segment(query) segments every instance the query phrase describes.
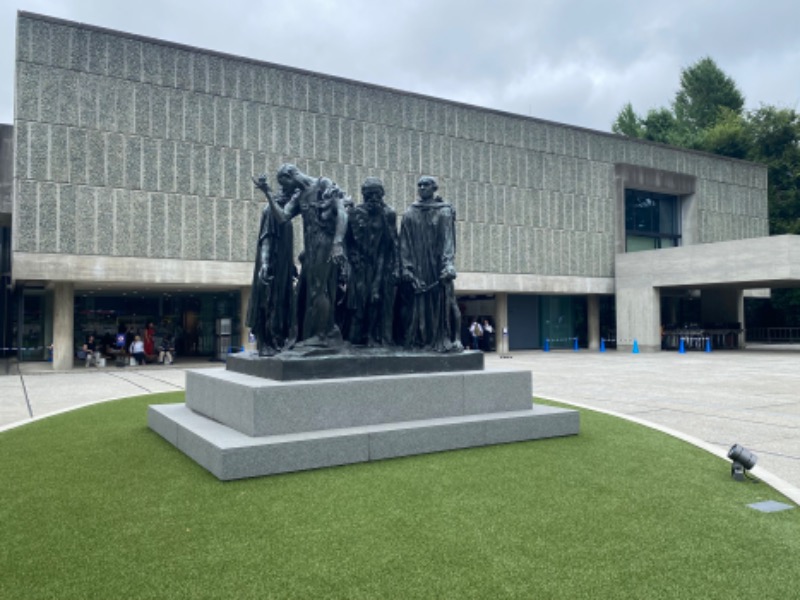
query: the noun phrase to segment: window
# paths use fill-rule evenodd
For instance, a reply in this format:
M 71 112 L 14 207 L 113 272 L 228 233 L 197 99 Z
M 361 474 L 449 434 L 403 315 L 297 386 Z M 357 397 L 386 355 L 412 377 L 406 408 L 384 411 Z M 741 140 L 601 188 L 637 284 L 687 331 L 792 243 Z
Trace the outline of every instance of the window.
M 679 198 L 675 196 L 630 189 L 626 189 L 625 194 L 625 210 L 626 252 L 632 252 L 679 246 L 680 242 Z

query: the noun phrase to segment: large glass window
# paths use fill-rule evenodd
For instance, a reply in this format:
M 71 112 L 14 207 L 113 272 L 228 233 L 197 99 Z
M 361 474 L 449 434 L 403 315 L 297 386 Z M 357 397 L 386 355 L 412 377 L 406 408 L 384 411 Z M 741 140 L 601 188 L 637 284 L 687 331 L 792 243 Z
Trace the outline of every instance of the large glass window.
M 675 196 L 631 189 L 625 191 L 625 208 L 626 252 L 632 252 L 662 248 L 674 247 L 680 245 L 679 197 Z
M 575 338 L 578 338 L 579 346 L 586 347 L 588 335 L 587 331 L 587 304 L 585 296 L 541 296 L 540 313 L 540 329 L 543 346 L 546 340 L 551 349 L 564 348 L 573 349 Z

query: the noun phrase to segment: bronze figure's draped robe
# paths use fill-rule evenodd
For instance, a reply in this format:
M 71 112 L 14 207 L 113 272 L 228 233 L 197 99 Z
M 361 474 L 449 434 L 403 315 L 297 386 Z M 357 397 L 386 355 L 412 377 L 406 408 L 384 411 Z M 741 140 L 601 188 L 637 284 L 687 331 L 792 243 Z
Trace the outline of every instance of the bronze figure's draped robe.
M 395 211 L 381 201 L 374 204 L 366 202 L 350 209 L 346 245 L 350 271 L 347 284 L 347 307 L 350 318 L 348 339 L 353 345 L 386 346 L 393 344 L 393 314 L 395 302 L 395 288 L 398 277 L 398 242 Z
M 320 178 L 293 198 L 286 206 L 287 217 L 302 215 L 304 247 L 297 290 L 298 343 L 302 345 L 315 345 L 326 346 L 341 344 L 341 334 L 335 322 L 335 303 L 340 266 L 331 257 L 338 230 L 344 230 L 346 219 L 343 202 L 343 192 L 328 179 Z
M 462 351 L 463 347 L 460 342 L 460 315 L 456 301 L 453 280 L 455 276 L 455 210 L 450 204 L 437 197 L 429 201 L 416 200 L 407 210 L 402 219 L 400 237 L 401 270 L 403 279 L 402 292 L 402 313 L 404 345 L 410 348 L 420 348 L 439 352 Z
M 245 324 L 250 327 L 257 341 L 259 355 L 271 355 L 281 351 L 291 340 L 294 325 L 293 290 L 293 278 L 295 271 L 293 260 L 293 230 L 290 222 L 279 223 L 273 214 L 269 204 L 264 207 L 261 219 L 249 302 Z M 277 201 L 282 205 L 286 202 L 285 198 Z

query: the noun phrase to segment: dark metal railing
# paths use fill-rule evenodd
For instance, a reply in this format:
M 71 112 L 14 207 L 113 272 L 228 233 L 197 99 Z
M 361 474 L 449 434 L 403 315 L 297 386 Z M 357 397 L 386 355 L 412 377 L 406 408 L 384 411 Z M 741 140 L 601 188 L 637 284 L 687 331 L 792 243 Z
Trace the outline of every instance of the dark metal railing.
M 746 338 L 748 342 L 774 343 L 800 343 L 800 327 L 757 327 L 753 328 L 748 328 L 746 334 Z

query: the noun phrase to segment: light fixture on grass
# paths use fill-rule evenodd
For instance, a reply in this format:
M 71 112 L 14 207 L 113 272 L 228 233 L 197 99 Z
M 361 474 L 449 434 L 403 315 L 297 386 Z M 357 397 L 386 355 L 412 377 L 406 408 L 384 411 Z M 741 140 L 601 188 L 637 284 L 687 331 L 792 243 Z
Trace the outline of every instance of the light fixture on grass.
M 756 465 L 757 459 L 757 455 L 746 449 L 739 444 L 734 444 L 730 449 L 727 456 L 732 460 L 731 475 L 736 481 L 743 481 L 745 478 L 745 471 L 750 470 Z

